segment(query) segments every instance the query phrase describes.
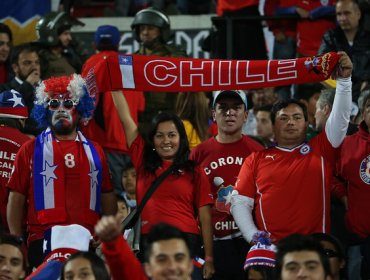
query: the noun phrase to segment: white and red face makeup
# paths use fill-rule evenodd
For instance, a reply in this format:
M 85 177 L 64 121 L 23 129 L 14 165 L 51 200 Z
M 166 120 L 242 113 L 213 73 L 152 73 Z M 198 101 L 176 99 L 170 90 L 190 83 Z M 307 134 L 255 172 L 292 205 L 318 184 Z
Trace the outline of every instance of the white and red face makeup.
M 57 94 L 52 97 L 47 103 L 49 112 L 49 123 L 54 132 L 58 134 L 64 134 L 69 133 L 76 129 L 79 119 L 79 115 L 76 109 L 78 102 L 70 98 L 69 94 Z

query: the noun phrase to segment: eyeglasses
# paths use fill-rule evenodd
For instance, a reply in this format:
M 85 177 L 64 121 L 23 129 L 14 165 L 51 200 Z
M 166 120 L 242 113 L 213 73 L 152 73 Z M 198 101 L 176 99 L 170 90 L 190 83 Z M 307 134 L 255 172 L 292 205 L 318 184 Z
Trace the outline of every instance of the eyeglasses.
M 49 108 L 55 110 L 59 108 L 61 104 L 62 104 L 64 108 L 69 109 L 71 109 L 79 103 L 70 99 L 64 100 L 54 99 L 50 99 L 52 100 L 49 100 L 47 104 L 48 104 Z
M 328 258 L 336 258 L 334 257 L 340 258 L 340 254 L 337 252 L 333 250 L 329 249 L 324 249 L 324 251 Z

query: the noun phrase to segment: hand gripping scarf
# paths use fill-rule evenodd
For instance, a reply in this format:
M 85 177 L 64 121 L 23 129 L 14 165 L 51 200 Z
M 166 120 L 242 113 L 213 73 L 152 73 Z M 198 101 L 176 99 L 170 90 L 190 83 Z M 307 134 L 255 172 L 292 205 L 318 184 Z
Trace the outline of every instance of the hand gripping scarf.
M 201 59 L 161 57 L 138 55 L 120 55 L 114 54 L 100 58 L 95 61 L 92 68 L 86 70 L 83 74 L 90 92 L 94 95 L 98 93 L 113 90 L 126 89 L 140 91 L 169 92 L 227 90 L 272 87 L 311 82 L 317 82 L 328 79 L 335 68 L 340 56 L 332 51 L 321 56 L 307 57 L 283 60 L 262 60 L 256 61 L 238 60 Z
M 66 197 L 65 196 L 65 185 L 64 178 L 65 162 L 58 144 L 49 127 L 37 137 L 35 144 L 33 167 L 34 173 L 34 200 L 39 222 L 43 224 L 59 222 L 64 222 L 67 216 L 65 206 Z M 102 182 L 102 168 L 98 153 L 91 142 L 84 137 L 80 131 L 78 131 L 78 136 L 83 146 L 87 159 L 87 162 L 82 156 L 80 162 L 80 181 L 76 188 L 81 188 L 84 195 L 84 200 L 89 199 L 89 209 L 86 209 L 84 217 L 87 222 L 95 223 L 100 211 L 100 198 Z

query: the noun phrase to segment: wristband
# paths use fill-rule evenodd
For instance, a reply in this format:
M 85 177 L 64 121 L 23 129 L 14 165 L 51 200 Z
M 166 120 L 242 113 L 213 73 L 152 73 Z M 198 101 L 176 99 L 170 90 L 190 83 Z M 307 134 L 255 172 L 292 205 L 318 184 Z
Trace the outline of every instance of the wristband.
M 213 257 L 211 256 L 205 256 L 205 261 L 208 261 L 213 262 Z

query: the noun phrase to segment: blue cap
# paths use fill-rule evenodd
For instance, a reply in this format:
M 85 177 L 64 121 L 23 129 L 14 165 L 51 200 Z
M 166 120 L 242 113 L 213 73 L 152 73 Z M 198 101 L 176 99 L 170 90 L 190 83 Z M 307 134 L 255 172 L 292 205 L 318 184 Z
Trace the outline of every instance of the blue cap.
M 121 35 L 117 27 L 110 25 L 103 25 L 98 27 L 95 33 L 95 45 L 97 46 L 100 44 L 117 46 L 119 43 Z

